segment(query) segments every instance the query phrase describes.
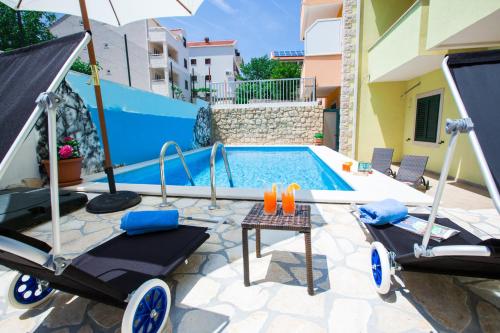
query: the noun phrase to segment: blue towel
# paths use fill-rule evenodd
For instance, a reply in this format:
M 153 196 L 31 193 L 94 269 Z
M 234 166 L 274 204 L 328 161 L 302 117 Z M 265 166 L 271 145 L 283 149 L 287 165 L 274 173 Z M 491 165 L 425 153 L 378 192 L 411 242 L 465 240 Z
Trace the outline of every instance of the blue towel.
M 359 210 L 360 214 L 360 218 L 363 223 L 375 225 L 384 225 L 384 224 L 400 222 L 402 220 L 408 215 L 408 211 L 407 207 L 400 202 L 396 200 L 392 199 L 386 199 L 379 202 L 372 203 L 360 206 Z
M 178 227 L 179 212 L 176 210 L 166 210 L 164 211 L 134 211 L 126 213 L 122 218 L 120 228 L 126 231 L 128 235 L 137 235 L 151 232 L 174 229 Z

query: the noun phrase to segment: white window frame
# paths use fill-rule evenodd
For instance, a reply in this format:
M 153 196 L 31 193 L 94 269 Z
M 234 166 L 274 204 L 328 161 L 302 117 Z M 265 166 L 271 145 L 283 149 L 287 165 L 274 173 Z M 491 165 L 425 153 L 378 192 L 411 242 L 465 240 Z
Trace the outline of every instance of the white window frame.
M 441 143 L 441 131 L 442 117 L 444 97 L 444 88 L 438 89 L 415 95 L 415 102 L 413 107 L 414 113 L 414 118 L 413 127 L 411 135 L 411 143 L 417 145 L 432 147 L 437 147 L 441 146 L 440 141 Z M 435 95 L 439 95 L 440 99 L 438 117 L 437 131 L 436 136 L 436 142 L 432 142 L 416 141 L 415 138 L 415 130 L 417 119 L 417 110 L 418 100 L 427 97 Z

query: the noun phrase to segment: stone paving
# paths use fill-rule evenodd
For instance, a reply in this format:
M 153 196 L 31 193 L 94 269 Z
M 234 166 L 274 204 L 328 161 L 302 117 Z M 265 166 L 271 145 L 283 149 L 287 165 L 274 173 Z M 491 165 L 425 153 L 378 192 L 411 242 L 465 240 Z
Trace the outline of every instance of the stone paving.
M 229 222 L 218 227 L 207 242 L 167 279 L 174 299 L 166 332 L 242 332 L 480 332 L 500 332 L 500 289 L 498 281 L 417 273 L 403 272 L 397 276 L 391 294 L 381 298 L 371 287 L 368 259 L 370 237 L 357 222 L 346 205 L 320 204 L 313 205 L 312 214 L 313 229 L 312 236 L 313 264 L 316 296 L 307 295 L 303 235 L 291 232 L 262 231 L 263 256 L 257 260 L 254 253 L 255 245 L 253 232 L 250 241 L 250 287 L 243 287 L 241 239 L 240 223 L 254 203 L 245 201 L 218 201 L 222 208 L 215 211 L 207 211 L 208 199 L 175 199 L 174 205 L 184 214 L 199 217 L 217 216 L 226 218 Z M 16 310 L 8 305 L 6 294 L 10 281 L 14 273 L 5 269 L 0 271 L 0 332 L 56 332 L 60 333 L 119 332 L 123 311 L 115 308 L 60 292 L 47 304 L 29 311 Z M 123 213 L 92 215 L 81 209 L 61 219 L 63 251 L 67 257 L 73 257 L 120 233 L 119 220 Z M 451 216 L 462 225 L 482 237 L 490 235 L 500 236 L 498 214 L 490 210 L 469 212 L 459 209 L 445 209 L 442 213 Z M 30 230 L 27 234 L 50 243 L 51 224 L 47 223 Z M 147 210 L 158 209 L 159 197 L 144 197 L 142 203 L 134 210 Z

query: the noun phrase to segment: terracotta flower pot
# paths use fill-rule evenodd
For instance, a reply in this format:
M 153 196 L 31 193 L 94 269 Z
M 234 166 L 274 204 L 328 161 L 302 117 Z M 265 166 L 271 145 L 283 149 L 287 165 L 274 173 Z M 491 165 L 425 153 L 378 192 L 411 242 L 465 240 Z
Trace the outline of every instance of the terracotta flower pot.
M 65 159 L 58 161 L 58 179 L 60 187 L 70 186 L 79 184 L 83 181 L 80 177 L 81 173 L 82 162 L 82 158 L 80 156 L 79 158 Z M 50 160 L 42 160 L 43 165 L 46 172 L 50 179 Z
M 315 138 L 314 141 L 315 145 L 320 146 L 318 145 L 323 145 L 323 138 Z

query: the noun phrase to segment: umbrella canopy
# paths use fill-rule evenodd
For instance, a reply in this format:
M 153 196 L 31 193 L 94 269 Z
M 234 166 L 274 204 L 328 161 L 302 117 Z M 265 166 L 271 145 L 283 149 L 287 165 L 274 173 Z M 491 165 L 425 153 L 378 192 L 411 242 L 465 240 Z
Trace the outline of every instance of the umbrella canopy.
M 201 4 L 204 0 L 117 0 L 85 0 L 89 19 L 116 26 L 120 26 L 129 23 L 143 19 L 160 17 L 183 16 L 194 15 Z M 79 0 L 0 0 L 11 8 L 18 10 L 53 12 L 81 16 L 80 4 Z

